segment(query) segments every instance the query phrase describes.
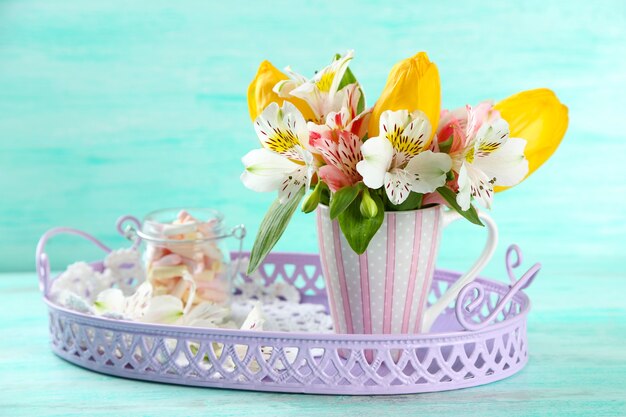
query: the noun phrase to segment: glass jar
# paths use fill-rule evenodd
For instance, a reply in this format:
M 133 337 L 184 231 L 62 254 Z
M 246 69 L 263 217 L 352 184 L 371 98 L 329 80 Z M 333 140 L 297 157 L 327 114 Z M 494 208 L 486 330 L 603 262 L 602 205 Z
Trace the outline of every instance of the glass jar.
M 177 208 L 154 211 L 145 216 L 136 235 L 142 240 L 144 247 L 144 259 L 147 279 L 153 286 L 153 295 L 172 295 L 187 303 L 190 296 L 192 304 L 207 302 L 222 305 L 229 305 L 232 291 L 231 282 L 239 266 L 231 264 L 231 254 L 229 245 L 233 239 L 238 241 L 238 249 L 240 253 L 246 229 L 242 224 L 228 229 L 224 224 L 223 215 L 216 210 L 201 208 L 185 209 Z

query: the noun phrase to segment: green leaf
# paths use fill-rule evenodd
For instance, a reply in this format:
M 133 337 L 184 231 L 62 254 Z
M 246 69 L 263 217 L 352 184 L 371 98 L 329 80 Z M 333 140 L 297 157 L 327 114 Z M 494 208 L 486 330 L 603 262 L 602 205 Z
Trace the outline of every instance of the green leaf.
M 410 192 L 410 193 L 406 200 L 402 203 L 398 205 L 395 205 L 389 201 L 387 201 L 387 205 L 390 210 L 395 211 L 406 211 L 419 209 L 421 206 L 423 198 L 423 194 L 414 192 Z
M 382 200 L 375 194 L 370 194 L 370 196 L 377 206 L 377 214 L 372 218 L 364 217 L 360 209 L 361 201 L 362 197 L 357 198 L 349 205 L 347 209 L 340 214 L 338 220 L 342 231 L 351 248 L 358 254 L 364 253 L 369 243 L 382 224 L 384 219 L 384 208 Z
M 320 194 L 320 204 L 327 206 L 331 205 L 330 204 L 330 199 L 331 197 L 329 187 L 324 183 L 322 181 L 323 187 Z
M 293 198 L 282 205 L 277 198 L 268 211 L 260 225 L 251 253 L 247 273 L 250 274 L 256 270 L 264 259 L 280 238 L 303 197 L 306 192 L 303 186 Z
M 357 114 L 361 114 L 365 109 L 365 97 L 363 91 L 359 85 L 359 90 L 361 91 L 361 95 L 357 104 Z
M 343 187 L 332 195 L 330 202 L 330 215 L 331 219 L 335 219 L 355 200 L 358 195 L 361 187 L 357 184 L 357 185 Z
M 456 200 L 456 193 L 444 186 L 438 188 L 437 191 L 446 201 L 453 209 L 472 223 L 477 225 L 484 226 L 484 225 L 481 221 L 475 208 L 471 205 L 467 211 L 463 211 L 459 205 Z
M 350 84 L 357 83 L 358 83 L 357 79 L 356 78 L 352 72 L 349 67 L 347 68 L 346 68 L 345 72 L 341 81 L 338 88 L 338 91 Z

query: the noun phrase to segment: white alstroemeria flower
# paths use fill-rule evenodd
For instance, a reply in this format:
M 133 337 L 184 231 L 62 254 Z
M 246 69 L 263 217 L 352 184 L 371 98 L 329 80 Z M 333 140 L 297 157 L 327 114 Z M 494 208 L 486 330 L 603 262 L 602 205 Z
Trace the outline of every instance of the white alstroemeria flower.
M 303 186 L 308 188 L 314 171 L 313 158 L 311 152 L 307 149 L 309 137 L 306 122 L 301 114 L 293 104 L 285 101 L 281 109 L 276 103 L 271 103 L 254 122 L 254 126 L 263 148 L 251 151 L 241 159 L 246 169 L 241 176 L 242 183 L 249 189 L 260 192 L 278 191 L 280 202 L 284 203 L 293 197 Z
M 230 323 L 225 320 L 230 315 L 230 311 L 228 308 L 208 302 L 201 302 L 191 309 L 187 314 L 184 314 L 177 324 L 186 326 L 215 328 L 220 327 L 231 327 Z
M 262 312 L 261 302 L 255 302 L 253 307 L 248 314 L 246 318 L 239 329 L 244 330 L 250 330 L 259 331 L 263 330 L 263 325 L 265 322 Z
M 322 123 L 330 112 L 335 112 L 340 110 L 345 99 L 346 92 L 345 88 L 339 89 L 340 84 L 350 61 L 354 55 L 353 51 L 348 51 L 345 55 L 334 61 L 326 67 L 318 71 L 313 78 L 309 80 L 305 77 L 292 71 L 288 66 L 285 70 L 291 79 L 282 81 L 276 84 L 274 90 L 279 96 L 284 98 L 295 97 L 305 100 L 309 105 L 317 118 L 316 122 Z
M 153 323 L 172 324 L 182 326 L 186 326 L 216 328 L 226 326 L 225 319 L 231 313 L 228 309 L 209 302 L 203 302 L 191 307 L 185 312 L 186 308 L 180 299 L 170 295 L 164 295 L 153 297 L 144 316 L 140 321 Z
M 524 155 L 524 149 L 527 142 L 523 139 L 509 137 L 509 127 L 507 122 L 499 116 L 498 112 L 489 112 L 481 126 L 476 128 L 477 121 L 482 115 L 473 115 L 474 109 L 468 106 L 467 145 L 461 150 L 450 155 L 453 160 L 453 169 L 458 175 L 458 187 L 457 201 L 463 210 L 469 209 L 472 197 L 480 204 L 486 208 L 491 208 L 495 186 L 513 186 L 520 182 L 526 175 L 528 171 L 528 162 Z
M 141 319 L 142 322 L 169 324 L 174 324 L 180 320 L 185 314 L 185 307 L 181 299 L 168 294 L 153 297 L 151 300 L 145 313 Z
M 133 320 L 137 320 L 142 318 L 146 312 L 151 301 L 153 290 L 152 285 L 148 282 L 143 282 L 131 296 L 125 297 L 121 289 L 113 288 L 105 290 L 99 293 L 94 304 L 94 308 L 97 314 L 115 318 L 124 318 Z
M 448 155 L 425 150 L 429 144 L 432 128 L 426 115 L 418 110 L 411 113 L 405 110 L 383 112 L 380 118 L 380 136 L 368 139 L 361 147 L 361 152 L 364 159 L 357 164 L 357 170 L 362 177 L 365 185 L 373 189 L 377 189 L 384 185 L 389 200 L 394 204 L 398 205 L 405 201 L 411 191 L 419 193 L 428 193 L 445 184 L 447 172 L 452 168 L 452 161 Z

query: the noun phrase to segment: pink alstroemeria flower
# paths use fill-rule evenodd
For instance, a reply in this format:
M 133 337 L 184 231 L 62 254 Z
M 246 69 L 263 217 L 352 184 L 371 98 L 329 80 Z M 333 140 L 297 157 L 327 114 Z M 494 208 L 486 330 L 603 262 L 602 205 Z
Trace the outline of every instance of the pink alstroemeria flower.
M 311 133 L 311 140 L 310 144 L 321 154 L 326 165 L 319 168 L 318 173 L 320 179 L 326 183 L 331 191 L 335 192 L 344 187 L 356 184 L 361 181 L 362 177 L 356 170 L 356 165 L 362 158 L 360 149 L 362 142 L 358 136 L 347 130 L 342 130 L 338 131 L 329 131 L 319 135 L 315 133 Z
M 336 142 L 338 139 L 337 132 L 344 131 L 348 131 L 356 135 L 361 139 L 365 136 L 369 122 L 372 109 L 369 109 L 358 114 L 358 104 L 362 96 L 360 86 L 355 83 L 349 85 L 344 88 L 346 98 L 340 110 L 335 112 L 330 112 L 326 117 L 324 124 L 317 124 L 310 121 L 307 126 L 310 132 L 311 141 L 315 140 L 324 135 L 330 135 Z
M 453 161 L 452 168 L 455 178 L 447 183 L 448 187 L 457 193 L 457 202 L 464 211 L 470 207 L 472 198 L 486 208 L 491 208 L 495 186 L 512 186 L 521 181 L 528 172 L 528 162 L 524 155 L 525 139 L 509 137 L 509 125 L 500 115 L 491 102 L 486 101 L 474 106 L 468 106 L 450 111 L 444 110 L 441 114 L 441 120 L 438 130 L 436 148 L 449 154 Z M 452 143 L 443 150 L 441 145 L 452 137 Z
M 489 101 L 485 101 L 474 107 L 470 105 L 452 110 L 442 109 L 440 116 L 440 120 L 436 137 L 438 141 L 433 141 L 433 146 L 437 146 L 438 151 L 440 144 L 447 141 L 452 137 L 452 143 L 447 153 L 452 154 L 460 151 L 468 145 L 468 139 L 475 135 L 480 127 L 489 119 L 495 117 L 499 117 L 499 113 L 493 109 L 493 104 Z
M 319 178 L 326 183 L 334 193 L 343 187 L 353 185 L 361 181 L 361 176 L 356 170 L 356 165 L 362 158 L 361 151 L 362 139 L 366 133 L 371 113 L 371 109 L 358 114 L 358 104 L 361 99 L 361 89 L 356 83 L 345 87 L 346 99 L 341 109 L 336 112 L 332 112 L 327 115 L 325 124 L 308 123 L 310 151 L 321 156 L 321 158 L 326 165 L 321 166 L 318 171 Z

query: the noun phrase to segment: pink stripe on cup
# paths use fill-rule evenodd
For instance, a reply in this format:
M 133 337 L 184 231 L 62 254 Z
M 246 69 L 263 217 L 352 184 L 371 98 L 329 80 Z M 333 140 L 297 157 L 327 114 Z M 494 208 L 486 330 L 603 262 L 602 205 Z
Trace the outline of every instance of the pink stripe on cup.
M 354 332 L 350 305 L 344 268 L 342 255 L 340 233 L 338 221 L 332 221 L 335 254 L 342 299 L 343 302 L 345 319 L 348 333 L 353 334 Z
M 405 303 L 401 333 L 408 333 L 408 330 L 410 318 L 410 313 L 413 307 L 413 302 L 415 287 L 415 282 L 417 278 L 418 272 L 417 270 L 419 262 L 419 258 L 421 247 L 421 233 L 423 217 L 422 211 L 416 211 L 414 221 L 415 225 L 414 232 L 414 238 L 412 250 L 412 256 L 410 272 L 410 278 Z
M 385 286 L 384 316 L 383 319 L 383 333 L 387 334 L 391 334 L 392 305 L 393 297 L 393 285 L 395 270 L 395 219 L 395 213 L 387 213 L 387 256 Z
M 364 333 L 368 334 L 372 334 L 371 311 L 371 306 L 369 282 L 368 267 L 367 251 L 359 256 L 359 262 L 361 285 L 363 319 Z
M 431 246 L 430 248 L 428 265 L 426 271 L 425 279 L 422 285 L 424 286 L 421 291 L 420 303 L 418 307 L 417 321 L 416 321 L 414 333 L 419 333 L 421 330 L 423 317 L 422 316 L 422 312 L 425 306 L 426 298 L 429 295 L 432 276 L 432 270 L 434 267 L 434 253 L 438 240 L 437 240 L 440 224 L 440 210 L 436 210 L 433 227 L 433 232 L 431 238 Z
M 330 272 L 326 261 L 327 259 L 326 250 L 324 242 L 324 234 L 322 228 L 322 223 L 323 219 L 322 216 L 321 209 L 318 208 L 317 213 L 317 224 L 318 238 L 320 249 L 320 259 L 322 267 L 324 274 L 325 283 L 330 306 L 334 327 L 338 333 L 340 331 L 341 327 L 339 322 L 334 322 L 338 318 L 336 305 L 334 297 L 332 293 L 331 286 L 329 284 L 330 276 Z

